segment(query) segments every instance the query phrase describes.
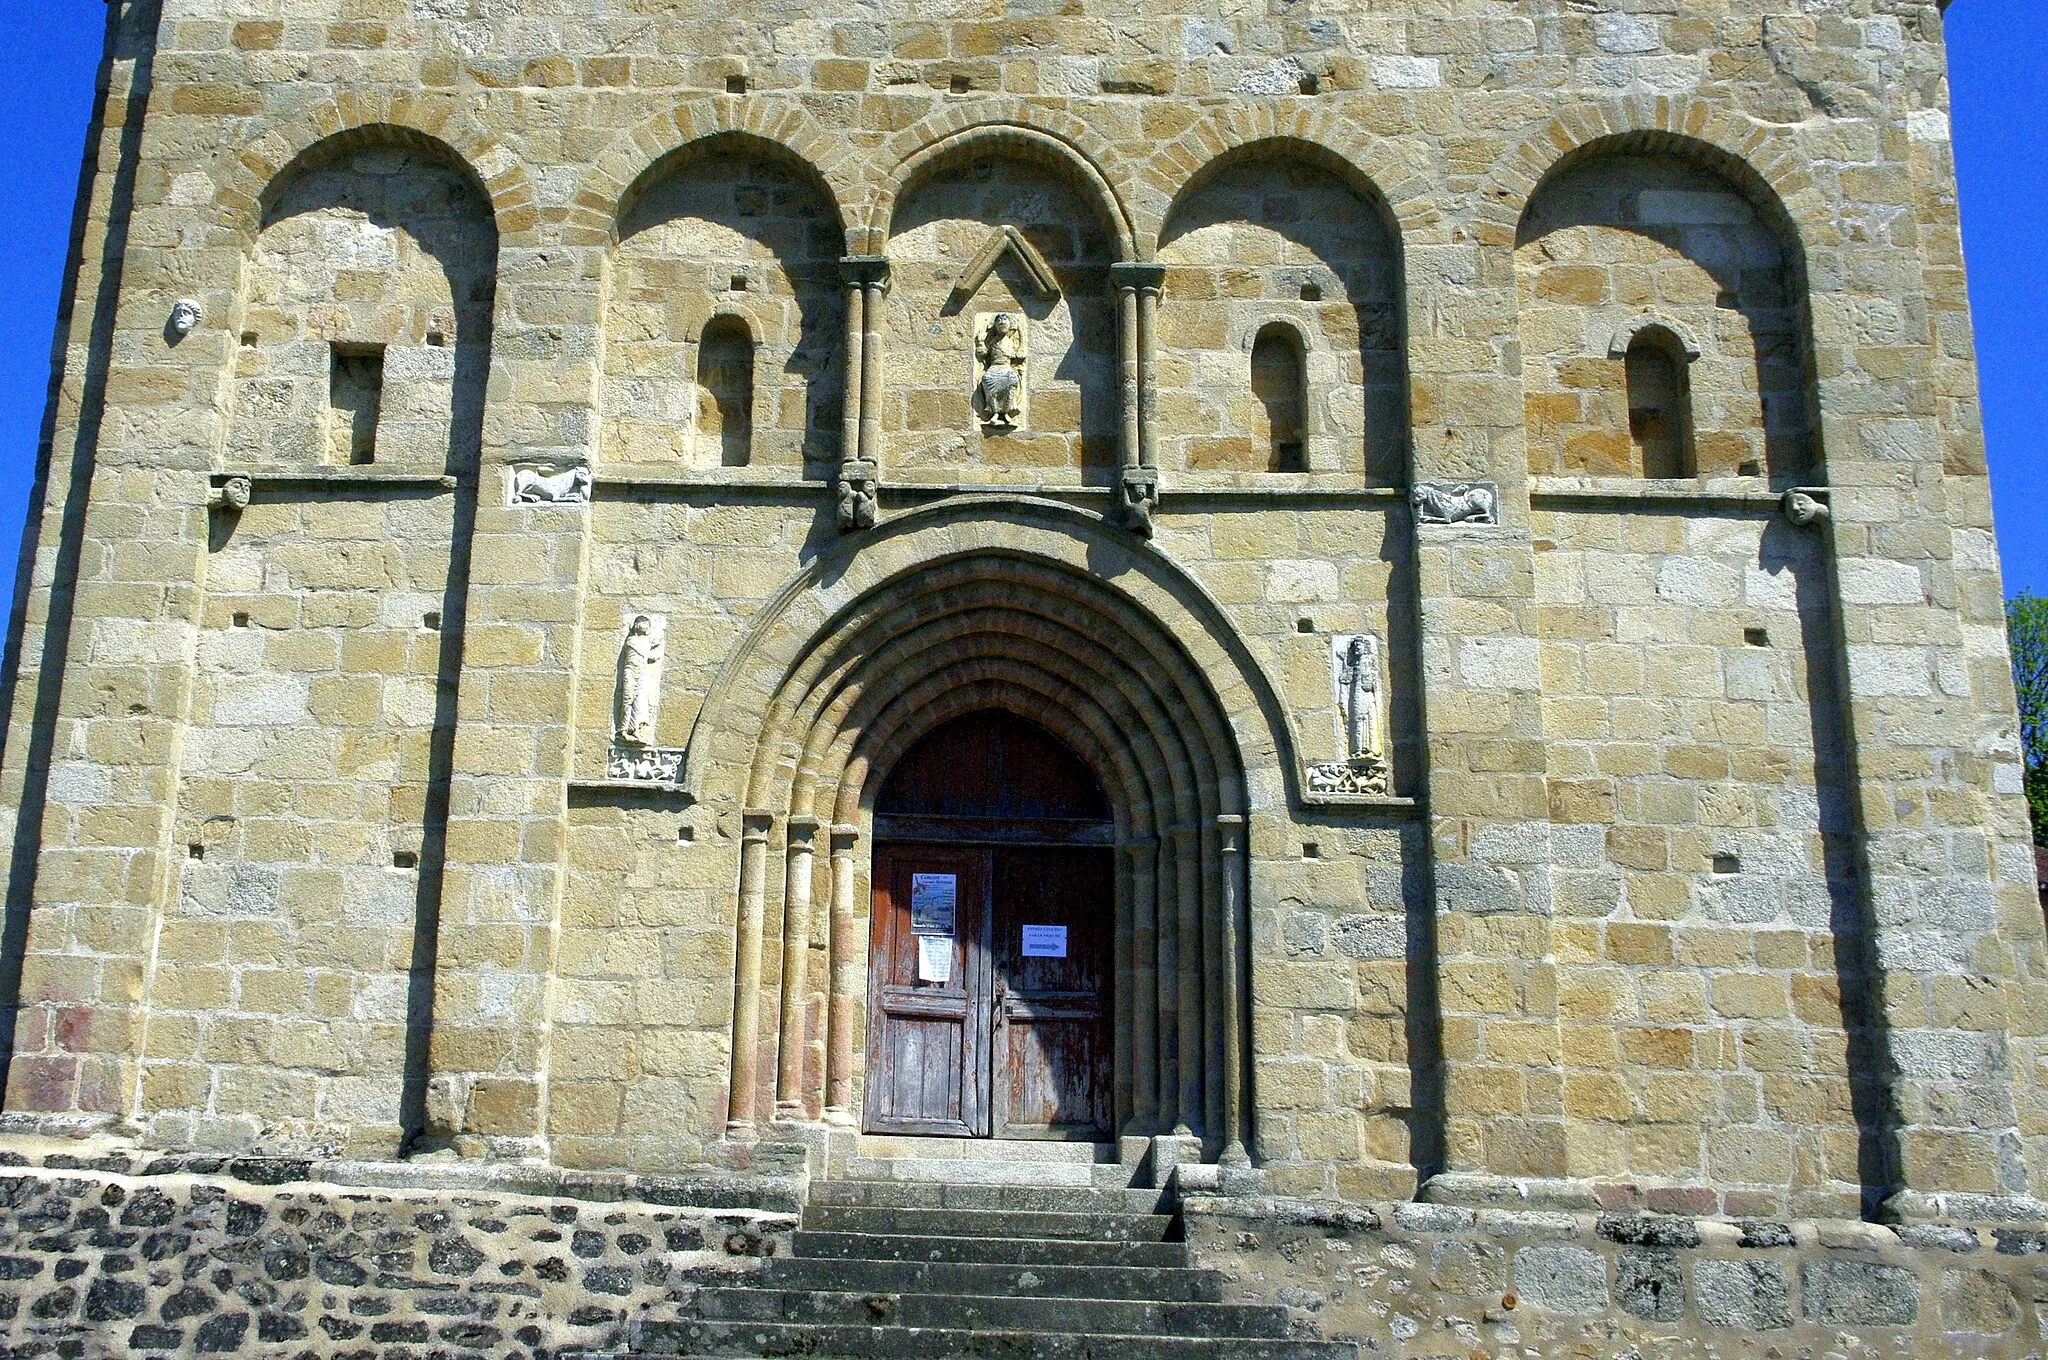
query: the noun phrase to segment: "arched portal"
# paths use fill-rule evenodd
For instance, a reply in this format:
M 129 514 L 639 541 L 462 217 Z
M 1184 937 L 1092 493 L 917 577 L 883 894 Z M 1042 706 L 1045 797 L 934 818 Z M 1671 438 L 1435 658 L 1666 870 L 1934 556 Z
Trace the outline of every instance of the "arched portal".
M 992 708 L 949 719 L 918 740 L 889 771 L 875 803 L 863 1129 L 872 1133 L 1109 1140 L 1116 1131 L 1111 1095 L 1116 881 L 1110 801 L 1087 763 L 1045 728 L 1006 709 Z
M 729 1133 L 748 1138 L 765 1118 L 856 1123 L 866 1109 L 871 934 L 861 909 L 891 907 L 914 886 L 888 887 L 878 835 L 904 829 L 883 794 L 891 771 L 919 769 L 918 745 L 950 721 L 1000 711 L 1012 732 L 1035 730 L 1084 769 L 1103 797 L 1081 839 L 1106 857 L 1111 932 L 1103 965 L 1108 1016 L 1108 1130 L 1123 1135 L 1199 1134 L 1209 1156 L 1243 1157 L 1249 1136 L 1245 834 L 1249 792 L 1243 754 L 1238 726 L 1263 706 L 1222 702 L 1245 683 L 1226 660 L 1196 661 L 1229 644 L 1214 623 L 1160 592 L 1149 563 L 1123 577 L 1020 548 L 1026 540 L 1085 557 L 1085 547 L 1048 528 L 985 522 L 971 547 L 935 521 L 868 544 L 860 560 L 822 565 L 816 594 L 796 593 L 733 659 L 691 744 L 705 753 L 705 792 L 729 788 L 743 803 Z M 1157 595 L 1176 621 L 1169 627 L 1149 603 Z M 913 552 L 928 537 L 941 552 Z

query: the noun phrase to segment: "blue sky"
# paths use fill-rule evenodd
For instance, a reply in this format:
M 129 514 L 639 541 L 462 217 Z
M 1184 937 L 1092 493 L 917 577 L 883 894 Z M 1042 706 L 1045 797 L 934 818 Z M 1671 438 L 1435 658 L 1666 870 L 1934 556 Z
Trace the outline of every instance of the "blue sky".
M 1951 55 L 1954 126 L 1996 509 L 2008 591 L 2048 592 L 2048 461 L 2042 444 L 2048 429 L 2048 365 L 2043 362 L 2042 326 L 2048 312 L 2048 32 L 2040 0 L 1956 0 L 1947 19 Z M 50 346 L 106 8 L 104 0 L 0 0 L 0 145 L 6 148 L 12 171 L 0 179 L 0 219 L 9 226 L 8 247 L 0 252 L 0 313 L 12 322 L 10 343 L 0 350 L 0 546 L 0 588 L 11 598 L 11 580 L 47 393 Z

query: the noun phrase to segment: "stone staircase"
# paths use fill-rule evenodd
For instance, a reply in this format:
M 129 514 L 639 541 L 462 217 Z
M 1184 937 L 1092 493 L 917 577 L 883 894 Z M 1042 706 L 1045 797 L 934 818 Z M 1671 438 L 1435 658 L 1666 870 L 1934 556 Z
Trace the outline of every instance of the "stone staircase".
M 865 1137 L 834 1179 L 813 1182 L 791 1258 L 770 1259 L 750 1277 L 707 1272 L 686 1280 L 676 1317 L 644 1317 L 629 1326 L 631 1356 L 867 1358 L 894 1360 L 1090 1360 L 1356 1360 L 1356 1347 L 1291 1335 L 1285 1309 L 1224 1302 L 1225 1282 L 1218 1272 L 1194 1269 L 1159 1190 L 1132 1188 L 1132 1168 L 1115 1163 L 1115 1147 L 1042 1143 L 977 1144 Z

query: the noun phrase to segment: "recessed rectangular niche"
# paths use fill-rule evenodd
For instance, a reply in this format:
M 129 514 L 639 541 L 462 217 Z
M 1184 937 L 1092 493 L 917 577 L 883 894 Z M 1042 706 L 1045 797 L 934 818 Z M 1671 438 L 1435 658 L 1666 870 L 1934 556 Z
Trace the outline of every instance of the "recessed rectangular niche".
M 1738 873 L 1741 867 L 1739 856 L 1733 853 L 1724 852 L 1711 855 L 1712 871 L 1717 875 L 1730 875 Z
M 384 378 L 384 346 L 337 344 L 331 350 L 328 449 L 330 462 L 342 465 L 367 465 L 374 461 Z

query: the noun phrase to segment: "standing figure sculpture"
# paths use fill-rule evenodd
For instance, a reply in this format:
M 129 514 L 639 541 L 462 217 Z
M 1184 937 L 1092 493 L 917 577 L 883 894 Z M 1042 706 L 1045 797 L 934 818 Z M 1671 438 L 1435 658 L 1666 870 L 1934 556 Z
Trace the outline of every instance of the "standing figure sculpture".
M 976 355 L 979 373 L 974 400 L 977 413 L 984 424 L 1004 429 L 1014 428 L 1023 422 L 1024 368 L 1028 355 L 1020 319 L 1004 311 L 989 318 L 977 344 Z
M 1331 640 L 1331 679 L 1344 759 L 1308 764 L 1304 775 L 1310 792 L 1320 795 L 1387 795 L 1391 788 L 1391 774 L 1382 745 L 1382 696 L 1379 641 L 1370 634 L 1338 635 Z
M 1378 757 L 1379 703 L 1379 668 L 1374 639 L 1367 635 L 1356 635 L 1349 638 L 1341 657 L 1340 689 L 1346 723 L 1347 759 L 1356 763 L 1361 757 Z
M 642 614 L 634 617 L 621 651 L 618 695 L 617 738 L 624 745 L 649 746 L 655 743 L 661 673 L 665 656 L 665 638 L 650 616 Z

